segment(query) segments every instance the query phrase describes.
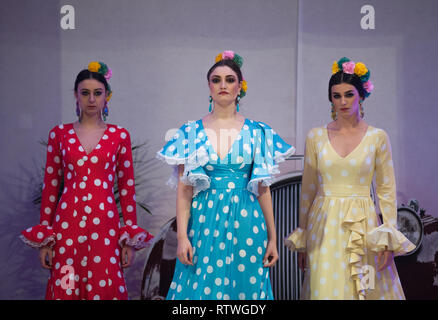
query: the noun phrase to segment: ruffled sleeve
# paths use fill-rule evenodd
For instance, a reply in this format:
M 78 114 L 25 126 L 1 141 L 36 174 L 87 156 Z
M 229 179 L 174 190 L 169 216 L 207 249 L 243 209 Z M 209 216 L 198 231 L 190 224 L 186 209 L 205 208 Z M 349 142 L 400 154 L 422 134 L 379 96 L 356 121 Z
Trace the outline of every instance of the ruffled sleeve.
M 203 167 L 208 163 L 209 157 L 206 145 L 206 136 L 202 130 L 199 130 L 200 126 L 199 121 L 189 121 L 180 127 L 173 136 L 157 154 L 157 158 L 172 166 L 174 171 L 167 183 L 171 188 L 176 188 L 178 184 L 178 165 L 184 165 L 184 172 L 180 180 L 187 185 L 193 186 L 193 198 L 200 192 L 209 188 L 211 182 L 210 178 L 206 173 Z
M 401 232 L 397 230 L 397 214 L 396 187 L 394 171 L 390 141 L 388 136 L 385 131 L 378 129 L 378 140 L 376 144 L 376 150 L 375 169 L 376 175 L 376 192 L 379 202 L 380 211 L 383 217 L 383 224 L 378 227 L 371 230 L 367 236 L 367 244 L 370 249 L 376 252 L 387 250 L 393 251 L 395 256 L 405 254 L 415 249 L 415 245 L 408 240 Z
M 151 244 L 153 237 L 150 233 L 137 225 L 136 205 L 135 194 L 135 186 L 133 164 L 131 144 L 130 133 L 122 127 L 119 134 L 120 140 L 120 145 L 117 152 L 117 159 L 116 170 L 118 179 L 117 181 L 120 197 L 120 204 L 125 225 L 119 230 L 119 242 L 120 246 L 128 245 L 133 247 L 137 250 L 141 249 Z
M 23 242 L 33 248 L 37 249 L 45 246 L 49 247 L 53 247 L 55 243 L 55 234 L 51 226 L 43 225 L 40 224 L 22 231 L 20 237 Z
M 285 244 L 291 251 L 303 251 L 306 249 L 307 235 L 307 223 L 308 213 L 313 203 L 317 190 L 318 183 L 317 162 L 317 156 L 314 139 L 315 135 L 313 128 L 307 135 L 305 145 L 305 153 L 304 166 L 302 178 L 302 184 L 300 196 L 300 209 L 298 222 L 300 226 L 294 230 L 285 240 Z
M 127 245 L 132 247 L 137 250 L 144 248 L 152 244 L 153 236 L 147 231 L 136 225 L 125 225 L 120 229 L 119 238 L 119 245 L 122 246 Z
M 45 170 L 41 198 L 40 221 L 39 225 L 34 226 L 21 232 L 20 238 L 26 244 L 34 248 L 39 248 L 44 246 L 48 246 L 52 247 L 55 243 L 55 235 L 51 227 L 58 202 L 59 195 L 59 191 L 61 184 L 63 172 L 62 167 L 61 137 L 63 126 L 61 123 L 61 125 L 54 127 L 49 133 L 47 148 Z
M 254 154 L 253 165 L 250 178 L 247 189 L 257 196 L 259 195 L 258 190 L 258 186 L 261 181 L 264 186 L 272 185 L 274 175 L 280 173 L 278 167 L 278 163 L 283 162 L 288 157 L 295 153 L 295 148 L 284 141 L 273 129 L 263 122 L 255 122 L 254 120 L 255 125 L 252 129 L 252 136 L 254 148 Z

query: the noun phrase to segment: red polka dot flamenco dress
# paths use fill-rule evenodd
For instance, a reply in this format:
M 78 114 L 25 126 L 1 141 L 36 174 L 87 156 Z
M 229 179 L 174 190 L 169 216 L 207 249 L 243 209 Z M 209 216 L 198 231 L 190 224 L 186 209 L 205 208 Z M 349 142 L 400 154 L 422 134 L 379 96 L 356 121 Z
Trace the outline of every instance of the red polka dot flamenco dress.
M 46 299 L 128 299 L 121 263 L 121 247 L 125 245 L 132 246 L 136 251 L 150 244 L 153 237 L 149 232 L 137 226 L 134 177 L 130 136 L 127 130 L 118 126 L 109 124 L 96 147 L 88 155 L 81 144 L 72 123 L 54 127 L 49 134 L 40 218 L 40 224 L 22 231 L 20 238 L 27 244 L 35 248 L 49 246 L 53 248 L 53 261 L 46 292 Z M 114 194 L 114 185 L 117 181 L 124 224 L 122 228 Z M 64 184 L 61 196 L 59 190 L 63 178 Z

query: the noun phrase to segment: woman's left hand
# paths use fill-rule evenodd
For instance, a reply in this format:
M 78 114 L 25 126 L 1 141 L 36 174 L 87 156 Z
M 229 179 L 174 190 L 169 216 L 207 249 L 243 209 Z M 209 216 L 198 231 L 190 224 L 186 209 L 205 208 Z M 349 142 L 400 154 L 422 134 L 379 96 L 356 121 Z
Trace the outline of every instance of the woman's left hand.
M 124 246 L 123 246 L 121 255 L 122 267 L 125 268 L 131 266 L 134 261 L 135 255 L 135 251 L 133 247 L 131 246 L 126 245 Z
M 389 266 L 393 261 L 393 252 L 388 250 L 384 250 L 386 251 L 382 251 L 378 252 L 378 271 L 381 271 Z
M 269 239 L 268 244 L 266 250 L 266 252 L 262 262 L 263 262 L 264 267 L 270 267 L 274 266 L 279 257 L 276 244 L 276 241 L 270 240 Z

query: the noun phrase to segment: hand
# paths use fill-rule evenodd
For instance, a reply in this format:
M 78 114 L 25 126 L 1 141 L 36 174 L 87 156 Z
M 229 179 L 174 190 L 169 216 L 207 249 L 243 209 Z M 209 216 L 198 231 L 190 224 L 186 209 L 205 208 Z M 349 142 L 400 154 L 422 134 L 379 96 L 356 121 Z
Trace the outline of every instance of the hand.
M 183 237 L 185 238 L 178 239 L 177 256 L 181 263 L 185 265 L 193 265 L 193 250 L 190 242 L 187 237 Z
M 298 252 L 298 263 L 299 267 L 303 273 L 305 270 L 307 266 L 307 256 L 306 252 Z
M 274 266 L 278 259 L 279 258 L 276 243 L 276 241 L 270 240 L 269 239 L 268 244 L 266 250 L 265 255 L 262 261 L 265 268 L 266 267 L 270 267 Z
M 122 263 L 122 267 L 125 268 L 129 267 L 133 264 L 135 257 L 135 251 L 133 247 L 132 246 L 124 245 L 122 249 L 121 259 Z
M 381 271 L 389 266 L 393 261 L 393 252 L 388 250 L 384 250 L 386 251 L 382 251 L 378 252 L 378 271 Z
M 39 255 L 41 266 L 46 269 L 51 269 L 52 267 L 53 249 L 49 247 L 45 246 L 39 249 Z

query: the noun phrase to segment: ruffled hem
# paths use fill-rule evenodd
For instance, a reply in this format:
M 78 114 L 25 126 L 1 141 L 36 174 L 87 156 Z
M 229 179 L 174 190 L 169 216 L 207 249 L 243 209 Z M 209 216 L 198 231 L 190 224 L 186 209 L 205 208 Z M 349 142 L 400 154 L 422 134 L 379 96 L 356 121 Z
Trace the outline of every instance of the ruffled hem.
M 196 173 L 190 172 L 209 163 L 209 156 L 207 151 L 204 146 L 202 146 L 188 156 L 183 158 L 177 157 L 170 157 L 163 155 L 161 152 L 157 152 L 157 158 L 170 165 L 174 166 L 174 170 L 172 175 L 169 178 L 166 184 L 170 186 L 171 188 L 176 189 L 178 184 L 178 172 L 177 165 L 184 165 L 184 173 L 181 180 L 184 184 L 194 186 L 194 197 L 200 192 L 209 188 L 211 179 L 205 174 L 200 173 Z
M 267 164 L 268 176 L 252 178 L 248 183 L 247 190 L 253 193 L 254 195 L 259 196 L 258 187 L 259 182 L 262 182 L 262 186 L 269 186 L 275 181 L 273 176 L 280 173 L 280 171 L 278 168 L 278 163 L 285 162 L 286 158 L 294 154 L 296 150 L 292 145 L 286 152 L 282 153 L 278 151 L 275 152 L 275 156 L 273 157 L 274 165 Z
M 301 228 L 297 228 L 286 238 L 284 239 L 284 243 L 286 247 L 290 249 L 292 251 L 305 251 L 306 247 L 307 239 L 307 235 L 305 230 Z
M 364 249 L 365 245 L 364 235 L 365 237 L 365 216 L 362 210 L 353 211 L 351 208 L 346 214 L 341 225 L 349 230 L 350 234 L 346 250 L 348 254 L 348 262 L 350 270 L 350 274 L 356 289 L 359 300 L 366 300 L 366 289 L 361 280 L 364 272 L 363 263 L 365 253 Z
M 30 247 L 38 249 L 45 246 L 49 247 L 53 247 L 56 242 L 55 239 L 55 234 L 50 226 L 42 225 L 39 225 L 32 227 L 22 231 L 19 237 L 25 244 L 30 246 Z
M 348 258 L 351 275 L 353 281 L 358 295 L 358 299 L 362 300 L 366 299 L 366 290 L 368 289 L 362 281 L 366 267 L 364 263 L 365 246 L 375 252 L 386 250 L 393 251 L 395 255 L 403 254 L 412 251 L 415 247 L 403 234 L 393 227 L 387 224 L 384 224 L 372 230 L 366 234 L 366 217 L 363 210 L 359 210 L 349 209 L 343 220 L 342 224 L 350 233 L 347 248 Z M 367 239 L 365 241 L 365 235 Z
M 402 233 L 392 226 L 386 223 L 374 229 L 369 232 L 367 236 L 367 244 L 370 249 L 375 252 L 378 252 L 386 250 L 393 251 L 395 256 L 402 255 L 414 250 L 416 246 L 403 235 Z
M 152 244 L 154 238 L 152 234 L 136 225 L 133 226 L 125 226 L 120 229 L 120 233 L 119 244 L 122 248 L 125 244 L 126 245 L 133 247 L 136 251 L 144 248 Z

